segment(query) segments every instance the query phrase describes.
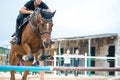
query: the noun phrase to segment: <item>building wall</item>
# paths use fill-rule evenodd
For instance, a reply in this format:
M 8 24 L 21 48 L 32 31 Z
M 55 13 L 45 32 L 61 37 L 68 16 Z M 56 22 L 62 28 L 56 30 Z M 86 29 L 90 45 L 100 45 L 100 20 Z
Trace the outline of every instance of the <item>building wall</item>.
M 118 54 L 120 55 L 119 51 L 120 49 L 120 36 L 118 37 L 117 35 L 116 37 L 112 37 L 102 38 L 97 38 L 91 39 L 91 47 L 95 47 L 95 56 L 100 56 L 103 57 L 101 56 L 105 57 L 108 56 L 108 50 L 109 46 L 115 46 L 115 55 Z M 86 53 L 88 53 L 88 40 L 87 39 L 85 40 L 75 40 L 71 41 L 73 40 L 69 41 L 61 41 L 61 48 L 63 48 L 64 49 L 64 53 L 65 53 L 65 49 L 68 48 L 71 48 L 72 50 L 77 47 L 78 48 L 80 49 L 80 53 L 84 55 Z M 93 60 L 95 61 L 95 67 L 109 67 L 110 64 L 109 64 L 108 60 L 104 59 L 105 60 L 98 59 Z M 109 75 L 109 72 L 104 71 L 100 72 L 95 71 L 95 74 L 105 75 Z M 84 61 L 80 64 L 84 66 Z M 120 65 L 120 60 L 119 63 Z
M 108 45 L 102 45 L 104 46 L 99 46 L 99 54 L 96 54 L 96 56 L 101 56 L 105 57 L 108 53 L 107 51 L 108 49 Z M 102 59 L 98 59 L 96 60 L 95 61 L 95 66 L 98 67 L 108 67 L 109 65 L 107 61 L 108 60 Z M 103 72 L 105 71 L 99 72 L 96 71 L 96 74 L 104 75 L 108 75 L 108 72 Z
M 120 57 L 117 56 L 120 56 L 120 35 L 119 35 L 115 43 L 116 45 L 116 55 L 114 56 L 119 57 L 116 59 L 118 59 L 116 64 L 117 66 L 115 67 L 119 67 L 120 65 Z M 118 71 L 116 75 L 120 75 L 120 71 L 119 73 Z
M 0 55 L 0 65 L 6 65 L 6 55 Z

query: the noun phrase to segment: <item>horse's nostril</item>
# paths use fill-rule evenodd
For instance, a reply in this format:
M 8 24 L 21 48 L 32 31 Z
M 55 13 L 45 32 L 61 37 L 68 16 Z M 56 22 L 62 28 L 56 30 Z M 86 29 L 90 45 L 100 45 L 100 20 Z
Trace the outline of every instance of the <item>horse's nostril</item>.
M 47 47 L 49 46 L 49 43 L 48 42 L 44 42 L 44 47 L 48 48 Z
M 50 44 L 51 46 L 51 39 L 44 39 L 43 42 L 43 46 L 47 48 Z
M 46 45 L 46 42 L 44 40 L 43 44 Z

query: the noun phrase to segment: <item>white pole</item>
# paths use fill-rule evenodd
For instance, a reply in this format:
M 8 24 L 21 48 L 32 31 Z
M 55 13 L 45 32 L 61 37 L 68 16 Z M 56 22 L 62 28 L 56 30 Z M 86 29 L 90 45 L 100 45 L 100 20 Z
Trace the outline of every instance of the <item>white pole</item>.
M 87 53 L 85 53 L 85 68 L 87 68 Z M 87 75 L 87 71 L 85 71 L 85 78 Z
M 56 51 L 54 51 L 54 67 L 56 67 L 56 57 L 57 59 L 56 55 Z M 56 75 L 56 71 L 54 71 L 54 75 Z
M 88 42 L 88 57 L 91 57 L 91 39 L 89 39 Z M 87 60 L 88 67 L 91 67 L 91 58 L 88 58 L 88 62 Z M 88 76 L 91 76 L 91 71 L 88 71 Z
M 61 56 L 61 41 L 59 41 L 58 45 L 59 51 L 59 55 Z M 58 59 L 58 66 L 61 66 L 61 58 L 60 56 Z M 60 76 L 61 75 L 61 71 L 57 71 L 58 75 Z

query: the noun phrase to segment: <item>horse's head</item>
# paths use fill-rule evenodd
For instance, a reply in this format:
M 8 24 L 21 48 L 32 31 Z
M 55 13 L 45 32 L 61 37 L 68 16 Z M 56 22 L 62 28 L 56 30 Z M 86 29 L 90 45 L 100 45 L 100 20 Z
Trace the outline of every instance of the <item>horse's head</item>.
M 42 41 L 42 43 L 44 47 L 48 47 L 51 43 L 51 35 L 53 23 L 52 19 L 53 15 L 54 17 L 55 11 L 53 13 L 51 12 L 52 13 L 45 11 L 47 10 L 39 9 L 39 8 L 35 10 L 33 14 L 32 14 L 29 22 L 33 30 L 35 31 Z

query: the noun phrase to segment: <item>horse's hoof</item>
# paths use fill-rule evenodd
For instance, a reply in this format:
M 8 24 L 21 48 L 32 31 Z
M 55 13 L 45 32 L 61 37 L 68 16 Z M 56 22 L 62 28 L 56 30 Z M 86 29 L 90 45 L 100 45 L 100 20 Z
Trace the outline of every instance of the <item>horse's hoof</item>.
M 11 77 L 10 80 L 15 80 L 15 77 Z
M 27 78 L 23 76 L 22 79 L 23 80 L 27 80 Z
M 50 41 L 50 43 L 52 46 L 55 42 L 54 41 Z
M 29 62 L 29 61 L 32 62 L 34 61 L 34 57 L 32 56 L 26 55 L 22 57 L 23 60 Z
M 41 57 L 40 55 L 38 59 L 42 61 L 43 60 L 47 59 L 47 56 L 44 54 L 41 55 Z

